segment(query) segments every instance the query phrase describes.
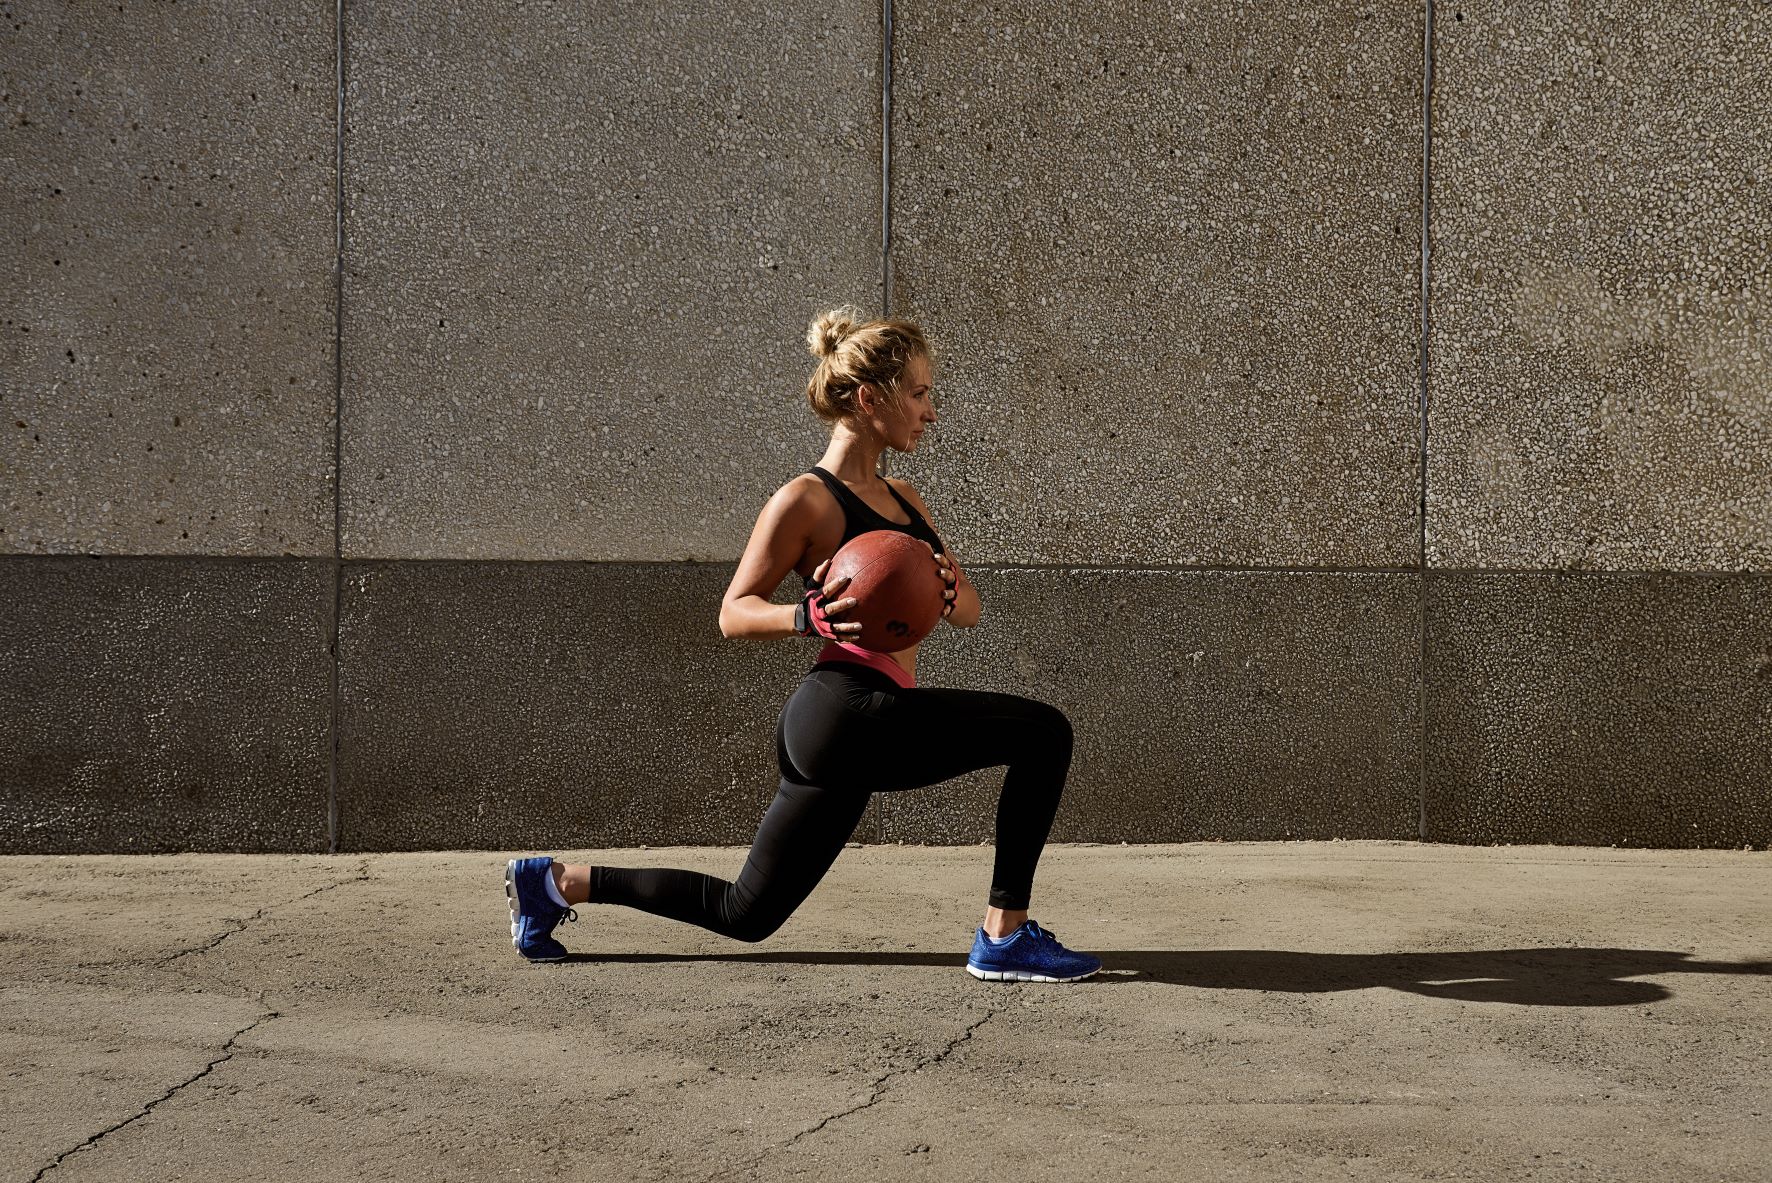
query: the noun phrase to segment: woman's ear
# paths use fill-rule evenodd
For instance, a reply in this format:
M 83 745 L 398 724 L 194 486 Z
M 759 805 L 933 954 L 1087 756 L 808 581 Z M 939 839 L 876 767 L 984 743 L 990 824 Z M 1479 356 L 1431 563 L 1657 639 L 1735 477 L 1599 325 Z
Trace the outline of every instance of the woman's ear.
M 857 386 L 854 399 L 857 411 L 864 417 L 871 417 L 876 410 L 877 402 L 877 393 L 870 383 L 862 383 Z

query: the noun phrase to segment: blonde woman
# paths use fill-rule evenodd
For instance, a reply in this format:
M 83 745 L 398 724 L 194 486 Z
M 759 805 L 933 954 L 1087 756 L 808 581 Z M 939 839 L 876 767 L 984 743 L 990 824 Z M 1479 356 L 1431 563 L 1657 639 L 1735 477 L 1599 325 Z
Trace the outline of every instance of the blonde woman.
M 763 507 L 720 608 L 720 627 L 725 637 L 764 640 L 816 635 L 825 644 L 783 709 L 776 734 L 781 781 L 735 882 L 687 870 L 561 864 L 546 856 L 510 860 L 506 874 L 513 944 L 531 961 L 560 961 L 567 953 L 550 932 L 582 903 L 619 904 L 690 924 L 745 942 L 763 941 L 783 924 L 827 872 L 862 817 L 871 793 L 913 790 L 985 767 L 1008 766 L 996 810 L 996 844 L 992 886 L 965 968 L 986 980 L 1075 981 L 1099 971 L 1099 959 L 1067 949 L 1027 914 L 1034 874 L 1060 800 L 1072 753 L 1072 728 L 1063 713 L 1048 705 L 1014 695 L 917 686 L 917 647 L 886 655 L 850 643 L 862 626 L 842 619 L 856 601 L 842 598 L 844 580 L 821 583 L 832 554 L 867 530 L 897 530 L 924 541 L 946 585 L 942 615 L 954 627 L 976 626 L 982 609 L 976 590 L 947 552 L 922 499 L 908 483 L 878 475 L 884 451 L 912 452 L 933 422 L 931 350 L 918 325 L 901 319 L 867 319 L 846 307 L 815 318 L 806 341 L 818 363 L 807 387 L 812 409 L 832 428 L 829 444 L 816 467 L 781 486 Z M 777 605 L 769 599 L 790 571 L 799 575 L 806 590 L 796 605 Z

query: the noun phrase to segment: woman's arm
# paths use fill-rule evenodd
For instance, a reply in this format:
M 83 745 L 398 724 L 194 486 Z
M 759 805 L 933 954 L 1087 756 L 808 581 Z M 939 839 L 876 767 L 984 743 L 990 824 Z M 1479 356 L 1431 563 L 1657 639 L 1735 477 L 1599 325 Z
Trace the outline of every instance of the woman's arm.
M 771 604 L 769 598 L 804 556 L 819 520 L 819 504 L 812 493 L 813 477 L 783 484 L 767 502 L 751 531 L 751 537 L 725 596 L 719 600 L 719 632 L 728 638 L 748 638 L 760 642 L 800 635 L 794 627 L 797 604 Z M 859 623 L 837 619 L 857 604 L 853 597 L 842 595 L 850 576 L 843 576 L 823 585 L 821 592 L 808 603 L 812 631 L 834 641 L 854 641 L 861 630 Z M 824 560 L 812 573 L 813 584 L 821 581 L 832 560 Z
M 959 568 L 956 559 L 954 564 L 957 577 L 954 589 L 956 593 L 953 610 L 944 618 L 952 625 L 965 628 L 977 626 L 982 613 L 982 606 L 978 593 L 963 569 Z M 893 487 L 913 505 L 942 540 L 944 551 L 951 557 L 951 549 L 934 525 L 931 514 L 920 496 L 908 482 L 887 477 Z
M 805 555 L 818 514 L 818 504 L 810 494 L 816 478 L 797 478 L 777 491 L 764 506 L 722 602 L 718 623 L 724 637 L 766 640 L 798 635 L 794 627 L 796 604 L 774 604 L 768 599 Z M 824 614 L 832 619 L 855 604 L 853 598 L 824 603 Z M 832 629 L 839 634 L 860 631 L 861 625 L 830 620 Z M 827 596 L 840 593 L 848 581 L 840 580 L 825 588 Z M 828 561 L 813 574 L 821 578 Z

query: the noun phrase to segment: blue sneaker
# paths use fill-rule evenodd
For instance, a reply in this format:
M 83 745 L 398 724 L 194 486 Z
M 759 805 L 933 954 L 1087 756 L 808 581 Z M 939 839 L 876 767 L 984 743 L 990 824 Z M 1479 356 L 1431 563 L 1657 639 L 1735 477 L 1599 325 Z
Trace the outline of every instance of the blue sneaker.
M 509 903 L 513 944 L 520 954 L 530 961 L 547 962 L 564 960 L 567 950 L 549 935 L 562 919 L 577 922 L 577 912 L 554 903 L 545 883 L 553 859 L 545 856 L 509 860 L 505 874 L 505 888 Z
M 977 931 L 966 968 L 969 973 L 982 980 L 1057 982 L 1070 982 L 1086 978 L 1101 970 L 1101 961 L 1094 956 L 1069 950 L 1057 941 L 1057 937 L 1030 919 L 1000 942 L 988 938 L 981 927 Z

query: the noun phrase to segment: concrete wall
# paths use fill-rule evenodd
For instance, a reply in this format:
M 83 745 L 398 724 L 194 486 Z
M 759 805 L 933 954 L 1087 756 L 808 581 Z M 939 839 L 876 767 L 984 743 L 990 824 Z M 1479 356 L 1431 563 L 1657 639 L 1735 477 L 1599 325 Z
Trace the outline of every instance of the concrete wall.
M 925 650 L 925 681 L 1034 694 L 1073 716 L 1078 758 L 1054 836 L 1089 841 L 1318 837 L 1755 846 L 1772 841 L 1772 219 L 1764 145 L 1772 131 L 1772 19 L 1760 4 L 1434 4 L 1418 4 L 988 6 L 913 0 L 893 4 L 888 121 L 879 1 L 718 11 L 690 2 L 619 11 L 350 3 L 255 13 L 216 3 L 115 12 L 44 1 L 13 6 L 0 60 L 8 251 L 0 255 L 0 587 L 0 850 L 514 848 L 748 840 L 774 787 L 773 721 L 809 649 L 721 642 L 716 604 L 764 497 L 816 458 L 823 435 L 803 404 L 805 320 L 839 300 L 915 314 L 935 339 L 943 419 L 915 457 L 898 459 L 985 596 L 985 627 L 938 635 Z M 877 800 L 859 839 L 987 841 L 996 775 Z

